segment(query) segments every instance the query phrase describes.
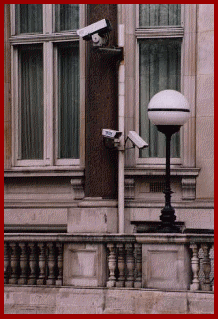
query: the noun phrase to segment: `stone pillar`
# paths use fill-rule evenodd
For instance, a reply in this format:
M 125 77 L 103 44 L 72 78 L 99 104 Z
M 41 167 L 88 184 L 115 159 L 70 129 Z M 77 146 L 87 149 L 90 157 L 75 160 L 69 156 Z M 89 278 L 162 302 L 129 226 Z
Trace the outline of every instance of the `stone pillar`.
M 102 132 L 103 128 L 118 129 L 118 64 L 117 59 L 92 49 L 92 44 L 90 40 L 87 44 L 87 66 L 86 89 L 86 118 L 85 129 L 86 133 L 85 140 L 86 149 L 85 164 L 85 197 L 117 198 L 117 192 L 118 156 L 117 152 L 106 148 L 103 143 Z M 109 46 L 117 46 L 117 4 L 87 4 L 87 26 L 104 18 L 109 20 L 113 29 L 110 33 L 110 39 Z

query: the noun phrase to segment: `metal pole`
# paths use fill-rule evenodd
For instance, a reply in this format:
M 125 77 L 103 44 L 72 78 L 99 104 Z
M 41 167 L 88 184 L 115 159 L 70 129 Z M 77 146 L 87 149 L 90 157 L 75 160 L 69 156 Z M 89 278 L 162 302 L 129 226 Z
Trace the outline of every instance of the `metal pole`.
M 160 219 L 162 222 L 160 227 L 160 231 L 163 232 L 170 232 L 168 233 L 176 232 L 180 232 L 179 228 L 175 226 L 175 222 L 176 218 L 174 209 L 171 205 L 171 195 L 172 193 L 170 185 L 170 145 L 172 133 L 170 132 L 165 132 L 166 140 L 166 166 L 165 187 L 165 192 L 164 190 L 165 196 L 165 207 L 162 209 Z
M 164 135 L 166 136 L 166 175 L 165 182 L 166 180 L 165 191 L 165 207 L 171 208 L 171 195 L 170 180 L 170 147 L 171 137 L 172 135 L 168 133 L 168 134 Z

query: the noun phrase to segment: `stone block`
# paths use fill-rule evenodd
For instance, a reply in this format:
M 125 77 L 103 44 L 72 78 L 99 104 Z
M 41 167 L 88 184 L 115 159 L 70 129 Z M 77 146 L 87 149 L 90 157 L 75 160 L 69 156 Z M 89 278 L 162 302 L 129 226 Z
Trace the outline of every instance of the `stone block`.
M 204 32 L 200 32 L 198 36 L 198 56 L 197 71 L 198 75 L 203 74 L 213 74 L 214 70 L 214 31 L 208 31 Z
M 101 314 L 103 309 L 104 297 L 102 290 L 78 289 L 74 289 L 69 287 L 67 288 L 62 288 L 57 296 L 56 309 L 56 313 L 63 314 Z
M 16 306 L 18 305 L 11 307 L 5 307 L 4 312 L 4 314 L 37 314 L 37 312 L 36 308 L 25 306 Z
M 56 314 L 96 314 L 98 313 L 96 308 L 95 307 L 77 306 L 68 306 L 66 307 L 57 307 L 56 312 Z
M 135 300 L 133 290 L 125 289 L 127 290 L 119 289 L 112 289 L 114 290 L 110 290 L 106 291 L 105 306 L 105 313 L 115 313 L 119 314 L 123 313 L 128 314 L 134 313 L 135 306 L 134 304 Z
M 205 199 L 211 198 L 212 200 L 214 197 L 214 159 L 212 158 L 202 158 L 202 157 L 196 161 L 200 162 L 201 170 L 197 180 L 196 181 L 196 198 Z M 209 222 L 209 215 L 206 221 L 207 225 Z M 204 226 L 201 228 L 209 228 L 205 226 Z M 206 209 L 204 213 L 207 213 Z M 199 216 L 199 219 L 201 219 L 201 216 Z M 213 228 L 213 223 L 212 226 Z
M 209 31 L 210 30 L 214 30 L 214 4 L 199 4 L 198 19 L 198 28 L 199 32 Z
M 135 313 L 138 314 L 187 314 L 187 309 L 186 294 L 178 292 L 170 292 L 154 291 L 149 290 L 145 291 L 138 292 L 137 298 L 135 295 Z
M 173 244 L 168 243 L 166 244 L 148 244 L 144 243 L 142 246 L 142 287 L 150 288 L 169 289 L 188 289 L 190 273 L 191 272 L 190 265 L 190 258 L 187 249 L 185 245 Z
M 155 302 L 153 306 L 153 308 L 151 312 L 153 314 L 186 314 L 187 312 L 187 301 L 186 296 L 184 293 L 174 292 L 164 292 L 166 293 L 161 292 L 157 292 L 156 294 L 155 292 Z
M 200 205 L 193 205 L 190 203 L 186 203 L 179 205 L 172 205 L 175 209 L 176 213 L 176 221 L 185 223 L 186 228 L 194 228 L 201 229 L 199 228 L 208 229 L 214 229 L 214 214 L 213 203 L 209 204 L 212 206 L 205 207 L 205 202 L 201 201 L 203 203 L 199 202 Z M 130 222 L 141 221 L 160 221 L 159 217 L 164 204 L 159 204 L 158 207 L 133 207 L 125 209 L 129 215 L 130 213 Z M 209 190 L 211 190 L 211 195 L 212 193 L 213 176 L 212 179 L 205 180 L 205 176 L 211 173 L 209 176 L 212 176 L 211 169 L 210 167 L 206 169 L 206 167 L 201 170 L 203 176 L 199 175 L 196 181 L 197 186 L 196 195 L 197 198 L 208 198 L 207 194 L 210 194 Z M 204 174 L 204 170 L 205 168 L 206 172 Z M 201 177 L 202 181 L 199 181 Z M 207 184 L 207 186 L 203 185 Z M 208 189 L 205 188 L 208 187 Z
M 53 314 L 57 313 L 54 311 L 56 311 L 56 307 L 37 307 L 36 310 L 36 314 Z
M 67 222 L 67 209 L 63 208 L 52 208 L 54 209 L 46 208 L 17 208 L 11 209 L 13 208 L 7 209 L 5 209 L 4 214 L 4 223 L 8 225 L 27 225 L 29 224 L 34 225 L 51 224 L 55 224 L 57 225 L 62 224 L 66 224 Z
M 15 290 L 15 291 L 6 292 L 4 295 L 4 304 L 7 305 L 21 305 L 30 304 L 30 296 L 28 292 L 24 291 Z
M 210 159 L 214 157 L 214 119 L 211 115 L 211 117 L 205 116 L 203 116 L 196 119 L 196 129 L 197 133 L 196 142 L 196 151 L 197 161 L 198 161 L 202 159 Z
M 68 232 L 79 232 L 86 233 L 84 232 L 95 233 L 104 233 L 102 232 L 111 233 L 117 233 L 117 208 L 105 207 L 82 207 L 80 208 L 75 208 L 69 209 L 68 214 Z
M 177 220 L 185 221 L 185 224 L 186 228 L 201 229 L 214 229 L 214 209 L 210 208 L 206 209 L 202 208 L 197 208 L 195 209 L 177 209 L 176 212 Z M 201 191 L 202 196 L 203 196 L 203 192 Z
M 211 294 L 199 293 L 194 293 L 188 292 L 187 297 L 188 297 L 189 313 L 196 314 L 213 314 L 214 312 L 214 297 L 212 293 Z
M 47 307 L 53 305 L 55 305 L 56 301 L 56 296 L 52 290 L 48 290 L 44 293 L 38 293 L 30 294 L 30 304 L 31 306 L 35 306 L 46 305 Z
M 214 74 L 206 74 L 204 75 L 199 75 L 197 78 L 197 111 L 196 116 L 199 117 L 213 117 L 214 115 Z M 206 127 L 208 126 L 204 124 Z M 201 133 L 201 131 L 198 132 Z
M 63 279 L 64 285 L 70 285 L 84 287 L 91 287 L 104 286 L 106 276 L 105 271 L 106 267 L 105 263 L 106 259 L 106 253 L 104 248 L 102 244 L 69 244 L 65 245 L 64 254 L 64 258 Z

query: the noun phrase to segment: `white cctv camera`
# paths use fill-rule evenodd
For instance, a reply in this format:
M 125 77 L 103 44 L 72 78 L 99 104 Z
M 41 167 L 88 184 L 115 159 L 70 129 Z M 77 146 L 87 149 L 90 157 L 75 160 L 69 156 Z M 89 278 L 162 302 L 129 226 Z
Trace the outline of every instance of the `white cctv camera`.
M 120 146 L 120 142 L 119 138 L 121 137 L 122 133 L 122 132 L 114 130 L 108 129 L 103 129 L 102 131 L 102 135 L 104 138 L 104 143 L 107 148 L 118 148 Z
M 103 37 L 104 37 L 105 34 L 109 33 L 112 29 L 109 20 L 105 19 L 103 19 L 99 21 L 81 29 L 77 30 L 77 34 L 85 40 L 88 41 L 92 39 L 93 39 L 93 37 L 92 36 L 97 34 L 98 36 Z M 94 39 L 96 43 L 97 40 L 96 35 Z
M 129 131 L 127 138 L 127 139 L 131 140 L 132 143 L 140 149 L 142 149 L 149 146 L 148 145 L 135 131 Z
M 108 129 L 103 129 L 102 132 L 103 137 L 112 139 L 116 139 L 120 137 L 122 134 L 122 132 L 114 130 Z

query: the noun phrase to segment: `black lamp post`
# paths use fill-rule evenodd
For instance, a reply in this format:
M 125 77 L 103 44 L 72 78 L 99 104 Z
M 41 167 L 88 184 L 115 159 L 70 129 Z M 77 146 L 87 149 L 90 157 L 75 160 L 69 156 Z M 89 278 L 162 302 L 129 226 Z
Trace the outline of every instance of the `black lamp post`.
M 172 193 L 170 185 L 170 143 L 172 135 L 180 130 L 180 127 L 185 124 L 188 119 L 190 115 L 190 108 L 188 103 L 186 99 L 180 92 L 173 90 L 165 90 L 160 92 L 153 96 L 149 103 L 148 108 L 148 116 L 151 122 L 156 125 L 158 130 L 164 134 L 166 138 L 166 165 L 165 188 L 165 207 L 161 211 L 161 217 L 160 215 L 161 224 L 157 232 L 171 233 L 180 232 L 180 230 L 175 224 L 176 217 L 174 208 L 171 205 L 171 195 Z

